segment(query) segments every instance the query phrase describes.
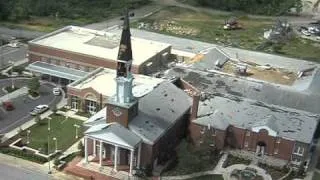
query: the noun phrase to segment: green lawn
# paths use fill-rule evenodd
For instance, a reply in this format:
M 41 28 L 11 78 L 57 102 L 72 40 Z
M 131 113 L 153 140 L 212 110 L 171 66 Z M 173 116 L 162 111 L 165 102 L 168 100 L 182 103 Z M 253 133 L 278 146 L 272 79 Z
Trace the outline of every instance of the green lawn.
M 226 161 L 224 168 L 225 166 L 225 168 L 235 164 L 242 164 L 249 165 L 251 161 L 251 160 L 246 159 L 239 157 L 234 156 L 230 154 L 229 154 Z
M 320 178 L 320 173 L 319 173 L 315 171 L 313 175 L 313 176 L 312 180 L 319 180 Z
M 55 143 L 53 139 L 53 137 L 57 137 L 57 144 L 58 150 L 64 150 L 71 146 L 74 143 L 80 138 L 83 136 L 83 128 L 79 128 L 79 132 L 78 133 L 79 137 L 77 140 L 75 137 L 76 130 L 75 129 L 74 124 L 82 125 L 83 121 L 70 118 L 66 119 L 64 116 L 58 115 L 51 115 L 51 118 L 50 123 L 51 129 L 49 138 L 50 144 L 50 148 L 49 152 L 54 152 L 55 148 Z M 45 146 L 47 145 L 48 139 L 48 121 L 49 120 L 45 119 L 41 121 L 45 121 L 41 125 L 37 124 L 33 126 L 29 129 L 31 131 L 30 136 L 30 144 L 27 146 L 34 148 L 34 149 L 38 149 L 40 148 L 45 151 Z
M 137 22 L 133 23 L 133 27 L 138 27 L 139 23 L 142 22 L 146 24 L 145 30 L 181 37 L 212 43 L 231 46 L 251 50 L 257 50 L 258 46 L 265 42 L 263 35 L 264 31 L 271 28 L 275 22 L 271 18 L 250 18 L 245 15 L 237 15 L 243 28 L 242 30 L 227 31 L 222 29 L 225 21 L 233 15 L 215 14 L 210 14 L 202 12 L 196 12 L 188 9 L 184 9 L 176 7 L 169 7 L 156 13 Z M 282 50 L 280 51 L 281 55 L 315 61 L 320 61 L 319 43 L 315 43 L 309 40 L 305 40 L 300 38 L 294 38 L 289 43 L 285 44 Z M 260 51 L 263 51 L 273 53 L 270 47 Z
M 222 175 L 206 175 L 202 176 L 189 179 L 186 180 L 192 180 L 190 179 L 195 180 L 224 180 L 224 179 Z
M 187 141 L 182 141 L 177 148 L 177 159 L 176 163 L 173 163 L 166 171 L 161 174 L 163 176 L 168 176 L 183 175 L 202 171 L 213 170 L 220 158 L 219 153 L 218 151 L 214 153 L 209 153 L 208 149 L 199 151 L 199 150 L 195 151 L 192 146 L 192 145 L 186 142 Z

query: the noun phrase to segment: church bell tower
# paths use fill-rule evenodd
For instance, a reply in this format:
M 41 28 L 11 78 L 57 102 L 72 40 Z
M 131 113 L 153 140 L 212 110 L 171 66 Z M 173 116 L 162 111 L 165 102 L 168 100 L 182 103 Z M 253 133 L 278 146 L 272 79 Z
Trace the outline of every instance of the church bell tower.
M 115 81 L 116 81 L 116 94 L 112 99 L 108 101 L 107 106 L 107 122 L 117 122 L 121 124 L 127 128 L 129 121 L 137 115 L 138 111 L 138 102 L 132 94 L 133 80 L 134 79 L 131 72 L 132 59 L 131 35 L 130 31 L 128 9 L 125 12 L 124 22 L 120 42 L 117 60 L 117 65 Z

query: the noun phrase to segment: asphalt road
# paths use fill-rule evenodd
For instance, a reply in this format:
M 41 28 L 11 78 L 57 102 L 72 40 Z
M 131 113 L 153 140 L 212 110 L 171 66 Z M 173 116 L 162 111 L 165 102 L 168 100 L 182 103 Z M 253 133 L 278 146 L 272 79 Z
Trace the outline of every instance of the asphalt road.
M 34 117 L 29 114 L 29 113 L 34 107 L 40 104 L 46 104 L 51 105 L 56 104 L 61 100 L 61 96 L 54 96 L 52 93 L 52 89 L 54 86 L 50 84 L 46 83 L 42 84 L 39 91 L 40 91 L 40 98 L 35 100 L 30 99 L 27 95 L 22 96 L 15 99 L 11 100 L 12 101 L 15 108 L 13 111 L 7 111 L 2 108 L 4 107 L 0 107 L 0 133 L 5 133 L 29 121 Z M 6 86 L 10 86 L 11 84 L 11 80 L 9 79 L 2 79 L 4 80 L 0 80 L 0 83 L 1 87 Z M 22 87 L 22 86 L 27 84 L 28 81 L 24 80 L 16 80 L 15 84 L 18 86 Z M 23 100 L 26 99 L 26 101 Z
M 23 168 L 23 167 L 18 165 L 18 162 L 16 166 L 7 165 L 6 162 L 0 162 L 0 180 L 47 180 L 52 178 L 48 177 L 48 176 L 49 175 L 42 172 L 31 170 L 33 171 Z
M 160 5 L 156 5 L 152 4 L 150 5 L 144 6 L 138 9 L 136 9 L 129 12 L 134 12 L 134 16 L 129 18 L 132 23 L 144 17 L 148 16 L 157 11 L 161 9 L 162 6 Z M 115 27 L 120 26 L 123 24 L 123 20 L 119 19 L 122 17 L 115 17 L 117 18 L 110 19 L 102 22 L 90 24 L 84 27 L 96 30 L 105 30 L 111 28 L 117 28 Z
M 22 60 L 25 58 L 26 58 L 27 46 L 26 44 L 21 43 L 20 42 L 19 47 L 11 47 L 7 45 L 4 45 L 0 47 L 0 69 L 2 69 L 10 65 L 10 61 L 15 62 Z

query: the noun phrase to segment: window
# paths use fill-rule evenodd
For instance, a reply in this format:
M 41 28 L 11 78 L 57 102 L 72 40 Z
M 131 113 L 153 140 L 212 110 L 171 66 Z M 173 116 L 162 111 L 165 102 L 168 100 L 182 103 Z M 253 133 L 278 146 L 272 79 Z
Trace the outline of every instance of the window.
M 250 131 L 246 131 L 246 136 L 250 136 Z
M 295 146 L 293 153 L 293 154 L 300 155 L 302 156 L 304 152 L 304 148 L 299 146 Z
M 248 141 L 245 141 L 244 145 L 247 149 L 248 145 Z
M 274 150 L 274 154 L 278 154 L 278 148 L 275 148 Z
M 298 165 L 300 165 L 301 162 L 301 158 L 299 157 L 292 156 L 292 163 Z
M 203 127 L 202 128 L 200 131 L 201 134 L 204 134 L 205 133 L 205 129 L 207 128 Z
M 281 138 L 279 136 L 276 140 L 276 143 L 280 144 L 279 143 L 281 142 Z
M 90 114 L 94 114 L 96 112 L 97 108 L 97 103 L 94 101 L 87 100 L 87 110 Z

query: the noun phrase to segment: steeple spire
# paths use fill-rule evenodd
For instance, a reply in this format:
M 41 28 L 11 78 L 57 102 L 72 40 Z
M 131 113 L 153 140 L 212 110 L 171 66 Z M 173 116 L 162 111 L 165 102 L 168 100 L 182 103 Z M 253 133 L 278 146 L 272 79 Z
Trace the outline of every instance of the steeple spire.
M 117 77 L 121 76 L 126 77 L 127 77 L 131 69 L 132 59 L 131 37 L 129 22 L 129 18 L 128 9 L 125 9 L 124 20 L 124 22 L 121 36 L 118 54 L 117 73 Z
M 134 98 L 132 94 L 132 87 L 133 77 L 130 71 L 131 70 L 132 58 L 131 37 L 129 23 L 129 19 L 128 10 L 126 9 L 125 11 L 123 28 L 121 36 L 118 54 L 117 65 L 117 72 L 116 79 L 117 87 L 116 102 L 121 103 L 130 103 L 134 101 Z

